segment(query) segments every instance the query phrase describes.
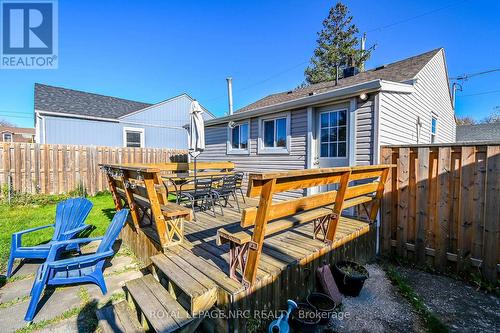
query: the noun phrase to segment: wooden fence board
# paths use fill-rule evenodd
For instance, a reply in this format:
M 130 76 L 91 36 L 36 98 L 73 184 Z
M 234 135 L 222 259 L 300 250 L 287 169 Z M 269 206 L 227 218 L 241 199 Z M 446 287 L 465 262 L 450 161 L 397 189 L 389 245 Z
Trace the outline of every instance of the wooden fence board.
M 392 247 L 400 254 L 414 259 L 420 264 L 433 264 L 438 271 L 443 271 L 450 266 L 456 266 L 457 272 L 468 273 L 471 267 L 480 267 L 484 277 L 496 284 L 500 270 L 500 147 L 498 143 L 484 144 L 470 144 L 462 146 L 458 144 L 397 146 L 383 146 L 381 150 L 381 161 L 388 161 L 390 157 L 397 158 L 397 168 L 393 169 L 390 176 L 392 194 L 384 194 L 383 211 L 381 215 L 382 247 L 384 254 L 392 254 Z M 411 226 L 414 216 L 416 221 L 415 227 Z M 407 231 L 405 238 L 403 230 L 406 225 Z M 394 222 L 398 229 L 393 230 Z M 386 249 L 388 242 L 390 249 Z
M 21 143 L 3 143 L 0 147 L 0 188 L 7 183 L 10 175 L 12 182 L 13 190 L 21 192 L 54 194 L 72 192 L 82 182 L 88 193 L 93 194 L 107 189 L 108 185 L 103 173 L 99 169 L 98 164 L 103 163 L 119 163 L 125 160 L 134 160 L 145 163 L 162 162 L 187 161 L 187 151 L 183 150 L 169 149 L 141 148 L 102 147 L 90 146 L 60 145 L 52 145 Z
M 467 268 L 469 262 L 470 255 L 472 239 L 472 223 L 474 207 L 468 203 L 473 203 L 474 172 L 475 160 L 475 147 L 463 147 L 461 152 L 460 185 L 459 208 L 460 206 L 459 216 L 457 269 L 460 271 L 468 269 Z
M 495 281 L 497 277 L 497 269 L 500 235 L 500 205 L 499 201 L 500 193 L 500 146 L 491 146 L 487 148 L 487 171 L 486 192 L 484 242 L 484 259 L 482 267 L 484 276 L 491 281 Z

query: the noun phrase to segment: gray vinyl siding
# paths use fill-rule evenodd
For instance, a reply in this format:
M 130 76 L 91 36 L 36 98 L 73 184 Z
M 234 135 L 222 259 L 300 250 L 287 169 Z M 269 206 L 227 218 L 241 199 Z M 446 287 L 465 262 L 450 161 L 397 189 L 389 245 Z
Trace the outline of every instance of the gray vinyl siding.
M 357 107 L 355 113 L 356 122 L 355 127 L 355 165 L 369 165 L 373 163 L 374 139 L 374 94 L 368 100 L 363 102 L 358 99 Z
M 116 121 L 92 120 L 67 117 L 45 116 L 45 127 L 43 121 L 40 125 L 40 143 L 57 144 L 90 145 L 120 147 L 124 146 L 123 139 L 123 127 L 144 129 L 144 146 L 150 148 L 166 148 L 187 149 L 188 143 L 187 130 L 181 127 L 189 123 L 189 112 L 192 100 L 188 95 L 181 95 L 124 117 Z M 213 118 L 212 114 L 204 113 L 205 120 Z
M 431 120 L 433 112 L 437 117 L 438 125 L 436 143 L 446 143 L 455 142 L 456 125 L 449 92 L 445 60 L 443 51 L 436 54 L 431 60 L 416 76 L 415 91 L 409 94 L 386 92 L 381 92 L 379 101 L 380 119 L 380 145 L 389 144 L 430 143 L 431 138 Z M 420 137 L 417 143 L 417 116 L 422 122 Z
M 228 130 L 227 123 L 206 127 L 205 138 L 206 149 L 197 160 L 202 161 L 229 161 L 234 162 L 237 170 L 247 173 L 252 172 L 267 172 L 281 170 L 300 170 L 306 168 L 307 128 L 307 109 L 295 110 L 291 112 L 290 135 L 291 142 L 289 154 L 258 154 L 257 149 L 259 130 L 259 118 L 254 118 L 250 119 L 250 153 L 245 155 L 235 154 L 227 154 L 226 148 L 228 136 Z M 302 191 L 286 192 L 276 198 L 296 197 L 302 195 Z

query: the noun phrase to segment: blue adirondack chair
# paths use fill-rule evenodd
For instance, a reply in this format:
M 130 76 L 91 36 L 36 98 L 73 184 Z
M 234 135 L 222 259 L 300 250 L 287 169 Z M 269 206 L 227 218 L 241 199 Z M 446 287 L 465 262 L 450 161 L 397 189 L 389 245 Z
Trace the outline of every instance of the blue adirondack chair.
M 10 277 L 15 258 L 34 259 L 43 259 L 47 258 L 51 244 L 56 241 L 61 241 L 71 239 L 90 226 L 84 223 L 93 206 L 92 202 L 85 198 L 72 198 L 58 203 L 56 210 L 55 224 L 32 228 L 12 234 L 10 255 L 7 270 L 7 277 Z M 31 247 L 22 247 L 22 236 L 28 233 L 47 228 L 54 227 L 54 235 L 49 243 Z M 66 249 L 69 250 L 80 250 L 76 244 Z
M 78 283 L 93 283 L 99 286 L 103 294 L 107 294 L 107 290 L 103 274 L 104 265 L 107 258 L 114 255 L 113 245 L 127 218 L 129 209 L 123 209 L 116 213 L 107 230 L 103 237 L 74 239 L 51 243 L 49 254 L 45 263 L 40 266 L 37 272 L 31 291 L 31 298 L 25 318 L 26 321 L 32 321 L 35 314 L 38 302 L 43 291 L 46 285 L 62 285 Z M 60 249 L 63 249 L 70 245 L 86 243 L 98 240 L 102 240 L 95 253 L 75 256 L 65 259 L 60 259 Z

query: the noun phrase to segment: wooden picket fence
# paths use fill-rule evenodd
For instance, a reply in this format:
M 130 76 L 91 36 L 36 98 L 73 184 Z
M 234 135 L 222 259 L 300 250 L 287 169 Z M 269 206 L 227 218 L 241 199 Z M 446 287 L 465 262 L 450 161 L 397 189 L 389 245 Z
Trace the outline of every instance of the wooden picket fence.
M 395 254 L 421 264 L 428 264 L 440 271 L 453 269 L 460 273 L 465 273 L 480 270 L 485 278 L 496 283 L 500 265 L 500 143 L 491 144 L 460 144 L 400 146 L 386 146 L 381 148 L 381 163 L 392 163 L 398 165 L 392 171 L 387 182 L 381 214 L 381 249 L 383 254 Z
M 187 162 L 187 150 L 144 148 L 129 148 L 89 146 L 36 144 L 16 143 L 2 143 L 0 147 L 0 186 L 10 183 L 14 191 L 34 193 L 56 194 L 65 193 L 75 190 L 78 186 L 83 185 L 89 194 L 94 194 L 100 191 L 107 190 L 107 182 L 104 173 L 99 170 L 98 163 L 149 163 L 172 162 Z

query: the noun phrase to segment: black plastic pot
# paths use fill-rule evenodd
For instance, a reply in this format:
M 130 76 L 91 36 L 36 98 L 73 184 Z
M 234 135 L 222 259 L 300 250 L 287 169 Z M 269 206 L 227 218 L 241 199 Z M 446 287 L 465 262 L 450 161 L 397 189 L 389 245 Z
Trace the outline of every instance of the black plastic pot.
M 319 323 L 320 319 L 317 315 L 317 309 L 314 307 L 306 303 L 298 303 L 296 308 L 290 313 L 290 323 L 294 333 L 295 332 L 314 333 L 319 332 Z
M 319 325 L 327 325 L 335 310 L 336 304 L 332 298 L 325 294 L 317 292 L 312 292 L 307 298 L 307 303 L 317 309 L 318 317 L 320 318 Z
M 342 261 L 334 264 L 332 270 L 333 275 L 340 292 L 348 296 L 358 296 L 363 286 L 365 281 L 369 276 L 368 271 L 361 265 L 355 262 L 349 261 Z M 360 273 L 346 272 L 346 267 L 354 268 L 355 271 Z

